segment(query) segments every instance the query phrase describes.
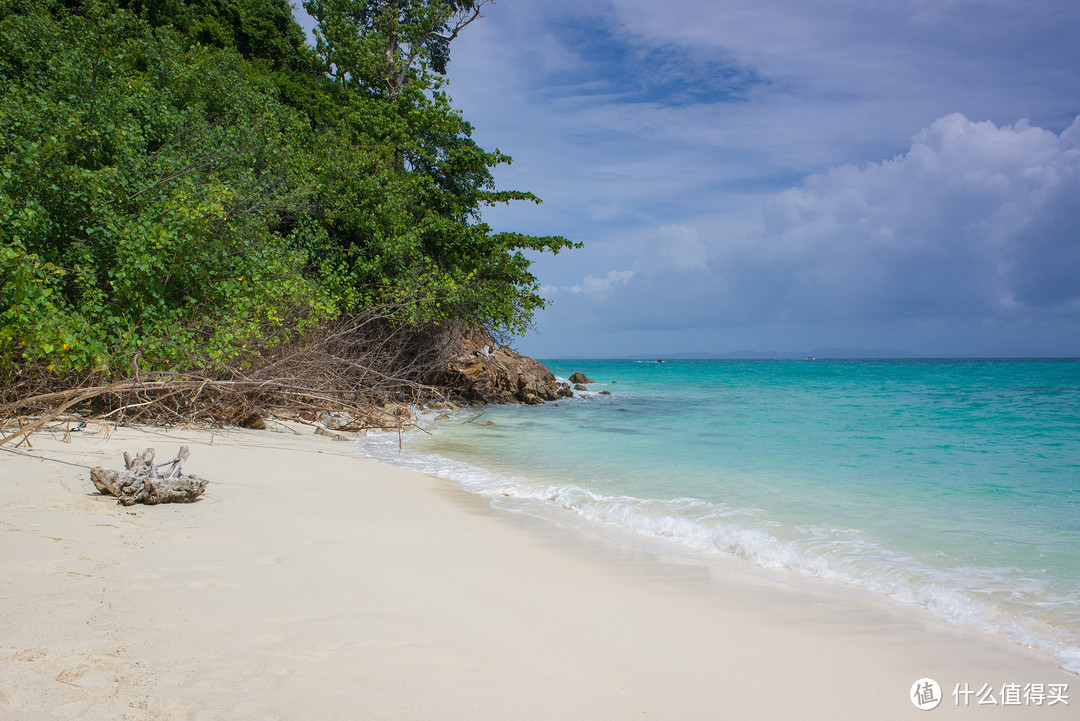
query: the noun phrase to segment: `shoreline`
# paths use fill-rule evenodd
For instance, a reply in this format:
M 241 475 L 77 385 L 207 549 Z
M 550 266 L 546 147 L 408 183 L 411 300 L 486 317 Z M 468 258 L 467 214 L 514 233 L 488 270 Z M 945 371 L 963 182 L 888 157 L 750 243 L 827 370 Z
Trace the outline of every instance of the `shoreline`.
M 670 558 L 551 521 L 504 510 L 441 479 L 364 459 L 352 444 L 284 431 L 176 431 L 120 428 L 109 437 L 74 433 L 70 444 L 39 432 L 29 453 L 0 450 L 0 480 L 7 510 L 0 524 L 0 623 L 6 630 L 0 655 L 0 718 L 170 719 L 175 718 L 562 718 L 619 719 L 646 714 L 653 718 L 909 718 L 919 712 L 906 697 L 913 682 L 925 676 L 939 681 L 945 698 L 934 713 L 948 716 L 982 711 L 973 695 L 968 708 L 954 706 L 954 685 L 993 686 L 998 697 L 1006 684 L 1069 684 L 1073 696 L 1080 685 L 1048 655 L 878 602 L 794 586 L 734 570 Z M 164 458 L 182 443 L 191 446 L 190 472 L 210 479 L 206 494 L 196 504 L 125 508 L 97 494 L 89 480 L 89 465 L 120 466 L 122 453 L 154 446 Z M 1080 699 L 1070 698 L 1070 706 L 997 706 L 1006 718 L 1065 718 Z
M 581 465 L 562 463 L 568 475 L 559 479 L 546 464 L 540 472 L 512 460 L 517 453 L 543 463 L 548 450 L 530 457 L 531 449 L 554 448 L 555 439 L 531 436 L 525 444 L 510 445 L 510 456 L 500 455 L 485 445 L 479 456 L 492 464 L 467 459 L 469 440 L 482 444 L 483 435 L 450 436 L 445 453 L 418 434 L 407 437 L 403 454 L 394 435 L 376 432 L 358 441 L 364 456 L 393 466 L 438 476 L 469 492 L 483 496 L 495 507 L 561 523 L 673 559 L 719 566 L 808 589 L 879 601 L 906 613 L 928 614 L 950 626 L 957 625 L 1000 641 L 1045 652 L 1068 673 L 1080 676 L 1080 657 L 1076 637 L 1054 623 L 1069 618 L 1042 616 L 1036 599 L 1021 607 L 994 604 L 1004 596 L 1010 577 L 1002 576 L 1000 585 L 975 577 L 976 586 L 964 585 L 971 578 L 934 576 L 934 571 L 948 571 L 917 560 L 911 551 L 871 542 L 854 548 L 839 542 L 826 549 L 800 546 L 798 534 L 785 536 L 750 517 L 751 534 L 740 536 L 740 516 L 727 514 L 727 503 L 703 499 L 687 486 L 656 495 L 634 489 L 591 483 L 589 479 L 610 479 L 611 466 L 590 466 L 583 477 Z M 495 425 L 512 428 L 507 440 L 525 431 L 514 423 L 521 415 L 511 407 L 496 407 L 509 416 L 492 415 Z M 867 545 L 893 563 L 853 569 Z M 978 590 L 988 585 L 997 592 L 997 599 L 980 599 Z M 582 423 L 581 416 L 550 425 Z M 457 426 L 452 417 L 442 431 Z M 439 420 L 420 418 L 439 427 Z

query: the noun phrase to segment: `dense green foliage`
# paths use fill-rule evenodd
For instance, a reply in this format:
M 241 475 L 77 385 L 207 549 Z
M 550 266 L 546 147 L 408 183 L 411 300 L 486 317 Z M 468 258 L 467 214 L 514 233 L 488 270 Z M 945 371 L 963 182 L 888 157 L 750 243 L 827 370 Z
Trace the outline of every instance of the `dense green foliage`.
M 361 88 L 368 92 L 397 97 L 409 82 L 432 83 L 431 73 L 446 75 L 450 42 L 467 26 L 480 17 L 480 9 L 491 0 L 304 0 L 305 9 L 319 22 L 315 32 L 317 52 L 325 60 L 329 72 L 345 87 Z
M 183 369 L 195 362 L 225 362 L 254 347 L 265 347 L 318 324 L 377 305 L 393 304 L 403 321 L 435 324 L 455 320 L 520 332 L 543 301 L 523 250 L 556 252 L 572 245 L 563 239 L 494 232 L 479 219 L 484 205 L 534 197 L 527 193 L 494 191 L 491 168 L 510 159 L 475 145 L 469 124 L 453 109 L 421 52 L 405 72 L 398 92 L 339 82 L 325 48 L 320 56 L 304 45 L 286 0 L 178 0 L 59 2 L 52 0 L 0 0 L 0 362 L 9 369 L 33 366 L 61 374 L 99 369 Z M 371 48 L 386 47 L 378 29 L 356 28 Z

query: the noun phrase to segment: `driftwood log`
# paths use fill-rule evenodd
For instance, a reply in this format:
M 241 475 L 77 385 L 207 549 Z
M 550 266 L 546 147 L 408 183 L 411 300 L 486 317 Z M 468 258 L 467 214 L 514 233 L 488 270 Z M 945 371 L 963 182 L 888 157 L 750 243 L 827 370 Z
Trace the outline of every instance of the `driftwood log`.
M 188 446 L 181 446 L 178 455 L 170 461 L 154 465 L 155 450 L 150 447 L 132 458 L 128 453 L 124 452 L 125 470 L 118 470 L 95 467 L 91 469 L 91 480 L 101 493 L 115 496 L 122 505 L 128 506 L 138 503 L 153 505 L 164 503 L 187 503 L 193 501 L 204 492 L 208 481 L 195 476 L 183 474 L 182 468 L 190 453 Z M 165 468 L 164 474 L 159 470 Z

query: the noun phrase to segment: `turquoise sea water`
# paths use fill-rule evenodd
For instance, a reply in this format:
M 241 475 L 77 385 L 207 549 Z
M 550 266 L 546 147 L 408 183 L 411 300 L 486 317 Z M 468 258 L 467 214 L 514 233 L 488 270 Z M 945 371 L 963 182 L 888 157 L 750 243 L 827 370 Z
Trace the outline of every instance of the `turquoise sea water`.
M 365 440 L 363 448 L 370 456 L 446 476 L 469 490 L 534 506 L 556 506 L 576 514 L 584 524 L 644 539 L 658 539 L 719 561 L 735 558 L 806 579 L 825 578 L 908 605 L 926 608 L 937 616 L 1047 650 L 1072 671 L 1080 673 L 1080 360 L 684 361 L 655 362 L 582 360 L 547 363 L 560 378 L 581 370 L 597 383 L 575 398 L 536 407 L 487 407 L 429 423 L 430 434 L 409 433 L 399 454 L 396 437 Z

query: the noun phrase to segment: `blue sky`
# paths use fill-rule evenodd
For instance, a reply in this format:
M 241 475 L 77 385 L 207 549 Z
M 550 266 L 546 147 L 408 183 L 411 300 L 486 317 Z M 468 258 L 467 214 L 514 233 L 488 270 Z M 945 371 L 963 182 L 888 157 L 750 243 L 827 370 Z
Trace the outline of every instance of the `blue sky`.
M 494 208 L 484 216 L 496 228 L 584 241 L 584 249 L 538 259 L 535 269 L 552 304 L 537 316 L 535 330 L 515 343 L 519 350 L 538 357 L 652 355 L 750 350 L 808 352 L 821 347 L 892 348 L 922 355 L 1080 355 L 1080 79 L 1080 2 L 1056 0 L 498 0 L 452 44 L 448 90 L 482 146 L 511 154 L 515 162 L 496 174 L 501 187 L 534 191 L 545 203 Z

